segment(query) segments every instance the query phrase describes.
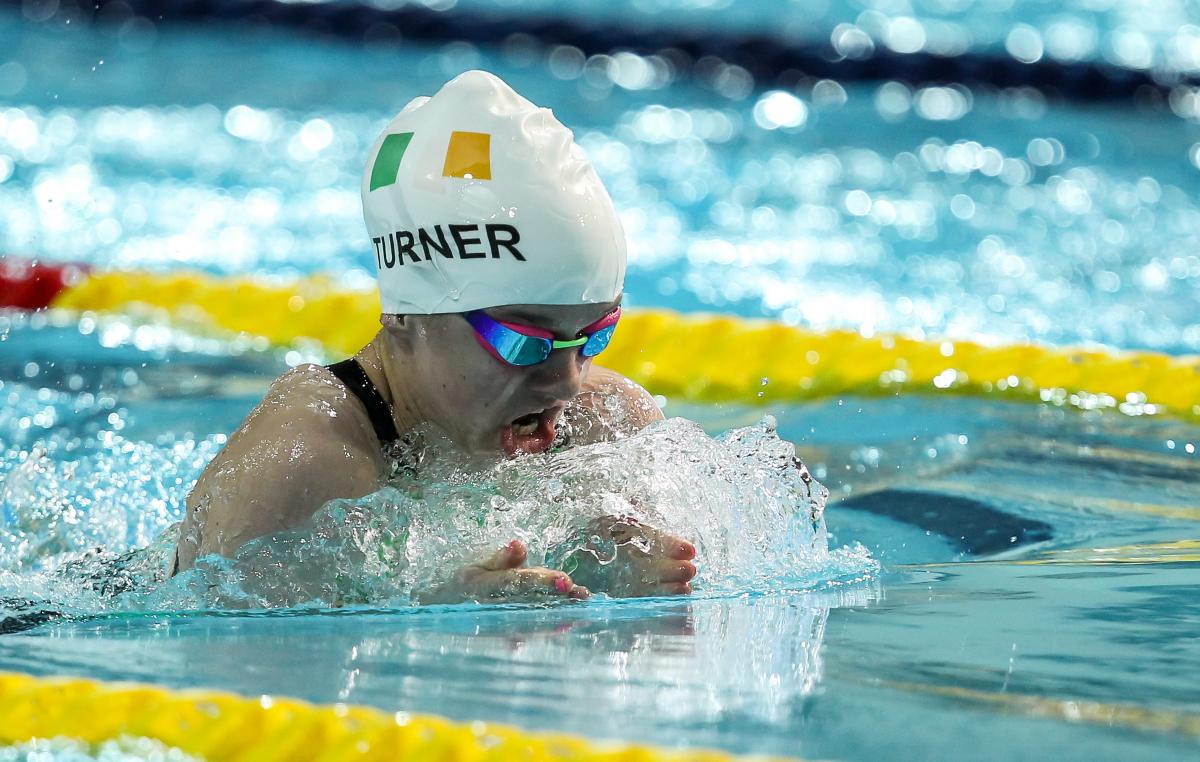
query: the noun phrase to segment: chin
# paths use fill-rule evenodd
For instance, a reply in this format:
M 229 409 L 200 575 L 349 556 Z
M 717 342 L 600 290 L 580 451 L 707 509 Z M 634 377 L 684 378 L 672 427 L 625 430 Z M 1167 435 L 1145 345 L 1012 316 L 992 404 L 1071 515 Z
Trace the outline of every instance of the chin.
M 493 456 L 501 454 L 501 449 L 499 441 L 499 433 L 495 428 L 487 431 L 471 432 L 460 439 L 456 438 L 455 442 L 466 454 L 482 456 Z
M 431 426 L 434 431 L 440 433 L 448 443 L 461 452 L 471 456 L 500 454 L 498 434 L 493 431 L 489 439 L 489 433 L 477 430 L 469 430 L 462 428 L 453 428 L 428 420 L 427 425 Z

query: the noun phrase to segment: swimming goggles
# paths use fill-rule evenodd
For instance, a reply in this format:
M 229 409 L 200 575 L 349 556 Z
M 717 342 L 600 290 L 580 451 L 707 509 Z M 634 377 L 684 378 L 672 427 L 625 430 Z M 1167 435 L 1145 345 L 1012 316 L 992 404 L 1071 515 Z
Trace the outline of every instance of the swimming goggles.
M 580 347 L 580 354 L 585 357 L 593 357 L 603 351 L 608 345 L 621 314 L 618 307 L 607 315 L 582 330 L 579 337 L 571 340 L 556 340 L 551 332 L 531 326 L 498 321 L 480 309 L 463 314 L 474 329 L 477 340 L 483 348 L 499 360 L 515 366 L 526 366 L 538 364 L 548 359 L 552 351 L 563 348 Z

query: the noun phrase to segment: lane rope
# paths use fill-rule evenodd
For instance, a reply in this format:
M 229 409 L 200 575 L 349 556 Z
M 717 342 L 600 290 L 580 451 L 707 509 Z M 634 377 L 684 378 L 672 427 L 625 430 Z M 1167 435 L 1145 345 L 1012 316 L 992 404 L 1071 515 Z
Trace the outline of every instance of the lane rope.
M 212 762 L 282 762 L 300 759 L 328 762 L 366 760 L 420 762 L 684 762 L 732 762 L 734 755 L 709 750 L 668 750 L 639 745 L 594 742 L 566 734 L 530 733 L 505 725 L 479 722 L 456 723 L 436 716 L 385 712 L 374 708 L 342 704 L 323 706 L 293 699 L 267 696 L 248 698 L 215 691 L 174 691 L 152 686 L 0 673 L 0 745 L 64 736 L 93 745 L 127 736 L 151 739 Z
M 1008 692 L 997 692 L 966 687 L 884 680 L 879 685 L 904 692 L 938 696 L 960 702 L 995 707 L 1015 714 L 1061 721 L 1194 737 L 1200 736 L 1200 715 L 1192 711 L 1140 706 L 1083 699 L 1074 699 Z
M 1164 414 L 1188 420 L 1200 420 L 1200 356 L 1024 344 L 989 346 L 969 341 L 920 340 L 896 335 L 864 336 L 849 330 L 815 332 L 767 320 L 644 309 L 628 311 L 602 364 L 630 377 L 654 393 L 688 401 L 758 404 L 806 401 L 847 395 L 881 397 L 915 393 L 1015 399 L 1086 408 L 1117 408 L 1128 414 Z M 332 356 L 349 356 L 368 343 L 378 328 L 379 301 L 375 290 L 352 290 L 323 275 L 291 280 L 225 277 L 178 271 L 167 273 L 112 272 L 75 275 L 46 305 L 54 308 L 131 316 L 136 319 L 164 321 L 184 329 L 261 337 L 279 347 L 321 348 Z
M 294 2 L 274 0 L 99 0 L 93 4 L 55 6 L 42 23 L 63 23 L 65 17 L 77 23 L 120 24 L 132 15 L 160 23 L 227 23 L 291 28 L 307 34 L 399 47 L 406 39 L 438 44 L 466 41 L 493 46 L 517 39 L 523 48 L 536 47 L 543 56 L 559 45 L 571 45 L 587 55 L 610 55 L 625 51 L 664 57 L 681 75 L 700 75 L 713 60 L 742 67 L 760 83 L 790 88 L 807 79 L 874 82 L 900 80 L 916 85 L 954 83 L 995 88 L 1032 87 L 1084 102 L 1126 99 L 1149 93 L 1166 99 L 1177 88 L 1195 88 L 1200 80 L 1189 72 L 1144 70 L 1116 65 L 1102 59 L 1071 61 L 1046 56 L 1031 62 L 1020 61 L 999 48 L 980 47 L 953 55 L 926 51 L 896 52 L 878 41 L 848 55 L 837 49 L 828 29 L 814 29 L 812 35 L 798 40 L 770 30 L 744 31 L 720 25 L 656 23 L 655 16 L 634 14 L 627 18 L 583 19 L 554 12 L 531 14 L 518 9 L 431 7 L 417 3 L 378 3 L 353 0 Z M 6 0 L 19 7 L 23 0 Z

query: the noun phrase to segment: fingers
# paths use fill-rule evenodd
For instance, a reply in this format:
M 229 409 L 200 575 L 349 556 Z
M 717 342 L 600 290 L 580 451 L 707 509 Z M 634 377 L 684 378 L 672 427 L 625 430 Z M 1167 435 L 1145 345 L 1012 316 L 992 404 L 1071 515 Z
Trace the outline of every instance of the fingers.
M 695 546 L 682 538 L 662 532 L 642 523 L 630 516 L 621 517 L 604 517 L 590 523 L 593 531 L 607 533 L 620 545 L 632 544 L 636 546 L 646 544 L 637 542 L 639 540 L 648 540 L 658 554 L 679 560 L 692 560 L 697 554 Z M 643 551 L 639 546 L 629 549 L 634 552 Z
M 656 564 L 658 583 L 687 583 L 697 575 L 697 567 L 689 561 L 663 561 Z
M 527 552 L 525 545 L 518 540 L 514 539 L 486 559 L 473 565 L 486 571 L 499 571 L 518 568 L 525 563 Z
M 671 558 L 679 560 L 690 560 L 695 558 L 696 554 L 696 549 L 694 545 L 689 542 L 678 537 L 670 536 L 663 537 L 663 544 L 667 555 Z
M 678 561 L 662 559 L 646 569 L 638 582 L 631 581 L 617 588 L 610 588 L 608 592 L 618 597 L 633 597 L 687 595 L 693 592 L 691 581 L 697 574 L 697 567 L 691 561 Z
M 587 600 L 591 595 L 590 590 L 584 586 L 576 585 L 568 592 L 568 597 L 577 600 Z
M 655 564 L 652 574 L 646 581 L 646 585 L 634 595 L 690 595 L 693 590 L 691 581 L 696 575 L 698 570 L 693 562 L 685 560 L 662 560 Z
M 590 597 L 590 591 L 585 587 L 574 584 L 568 575 L 562 572 L 541 567 L 505 570 L 492 573 L 488 593 L 492 597 L 500 597 L 511 600 L 536 600 L 548 597 L 561 597 L 584 600 Z
M 616 530 L 613 535 L 618 542 L 627 543 L 636 538 L 643 537 L 650 541 L 653 548 L 651 555 L 660 555 L 679 560 L 690 560 L 696 557 L 696 548 L 689 542 L 680 537 L 668 534 L 644 525 L 634 525 L 622 525 L 621 537 Z
M 527 549 L 521 541 L 513 540 L 482 561 L 460 569 L 454 581 L 425 592 L 419 596 L 422 603 L 450 603 L 466 600 L 493 600 L 536 601 L 551 598 L 566 598 L 585 601 L 591 594 L 588 588 L 575 584 L 566 573 L 542 567 L 522 568 L 527 559 Z
M 580 600 L 590 598 L 590 592 L 587 588 L 574 584 L 568 575 L 562 572 L 539 567 L 534 569 L 522 570 L 521 574 L 530 578 L 536 591 L 540 581 L 545 580 L 548 584 L 550 595 L 560 595 Z
M 691 543 L 677 536 L 671 535 L 653 530 L 643 530 L 655 545 L 655 554 L 680 561 L 686 561 L 694 559 L 697 553 L 695 546 Z

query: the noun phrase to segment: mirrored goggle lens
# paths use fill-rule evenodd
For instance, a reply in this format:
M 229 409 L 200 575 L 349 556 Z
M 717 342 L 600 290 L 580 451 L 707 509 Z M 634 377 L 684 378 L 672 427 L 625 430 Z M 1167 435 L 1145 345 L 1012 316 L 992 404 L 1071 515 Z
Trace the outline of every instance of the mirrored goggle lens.
M 581 349 L 581 353 L 586 357 L 591 357 L 600 353 L 606 349 L 617 325 L 613 324 L 597 331 L 591 335 Z
M 514 331 L 502 328 L 495 340 L 491 341 L 492 345 L 503 359 L 511 364 L 520 366 L 536 364 L 545 360 L 549 355 L 551 348 L 550 341 L 541 338 L 525 336 Z

